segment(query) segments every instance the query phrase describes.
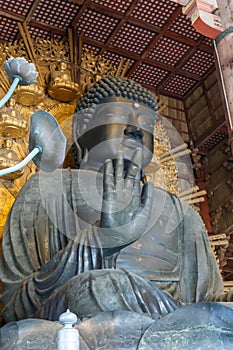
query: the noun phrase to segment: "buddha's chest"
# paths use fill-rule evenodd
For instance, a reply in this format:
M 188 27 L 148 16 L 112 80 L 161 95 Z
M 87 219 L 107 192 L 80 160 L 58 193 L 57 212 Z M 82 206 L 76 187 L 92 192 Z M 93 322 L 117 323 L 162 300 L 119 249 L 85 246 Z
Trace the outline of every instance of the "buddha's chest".
M 171 196 L 165 192 L 155 189 L 150 220 L 148 224 L 149 230 L 138 240 L 121 251 L 117 259 L 117 267 L 122 267 L 139 274 L 141 274 L 152 280 L 169 280 L 179 281 L 182 252 L 182 217 L 181 213 L 173 201 Z M 101 187 L 90 186 L 82 195 L 82 200 L 79 207 L 79 213 L 82 224 L 86 221 L 93 222 L 99 219 L 101 210 Z M 127 231 L 124 233 L 127 235 Z

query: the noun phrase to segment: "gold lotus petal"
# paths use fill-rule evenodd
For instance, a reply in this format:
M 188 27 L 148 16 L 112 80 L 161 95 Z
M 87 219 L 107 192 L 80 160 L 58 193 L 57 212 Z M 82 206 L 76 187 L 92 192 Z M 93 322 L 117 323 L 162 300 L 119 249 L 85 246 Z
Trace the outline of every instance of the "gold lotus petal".
M 39 104 L 44 98 L 45 97 L 44 88 L 35 84 L 31 84 L 33 85 L 25 86 L 19 86 L 16 91 L 15 94 L 16 101 L 21 104 L 27 106 L 33 106 Z
M 81 94 L 80 89 L 78 84 L 71 82 L 56 81 L 51 83 L 50 82 L 48 89 L 48 94 L 53 98 L 60 101 L 66 102 L 70 102 L 74 100 L 76 100 L 81 97 Z

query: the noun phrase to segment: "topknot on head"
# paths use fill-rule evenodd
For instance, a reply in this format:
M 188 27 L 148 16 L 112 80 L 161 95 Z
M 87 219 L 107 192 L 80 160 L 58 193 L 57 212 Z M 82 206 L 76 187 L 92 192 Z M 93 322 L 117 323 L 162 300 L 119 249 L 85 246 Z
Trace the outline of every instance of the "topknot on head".
M 157 113 L 158 110 L 157 103 L 155 96 L 148 90 L 144 88 L 139 84 L 130 79 L 119 77 L 109 76 L 103 78 L 94 84 L 92 87 L 80 101 L 76 108 L 76 112 L 85 109 L 103 102 L 107 98 L 114 96 L 123 98 L 141 103 L 155 111 Z

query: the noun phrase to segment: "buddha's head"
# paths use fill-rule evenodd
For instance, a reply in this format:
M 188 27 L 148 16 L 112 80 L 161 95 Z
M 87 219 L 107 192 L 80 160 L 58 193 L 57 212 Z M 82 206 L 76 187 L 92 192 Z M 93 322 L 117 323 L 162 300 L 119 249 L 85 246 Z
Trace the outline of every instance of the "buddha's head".
M 153 94 L 138 84 L 125 78 L 115 77 L 107 77 L 97 81 L 93 86 L 80 101 L 77 106 L 73 121 L 73 135 L 74 143 L 73 147 L 77 165 L 83 159 L 84 163 L 95 164 L 98 168 L 104 163 L 106 159 L 115 159 L 118 151 L 122 151 L 124 155 L 125 160 L 130 160 L 137 147 L 142 149 L 142 167 L 147 166 L 151 160 L 153 153 L 153 137 L 154 125 L 157 119 L 157 104 L 156 99 Z
M 3 142 L 2 148 L 3 147 L 4 148 L 11 149 L 13 145 L 13 140 L 11 139 L 5 139 Z
M 63 72 L 67 70 L 67 64 L 65 62 L 61 62 L 60 65 L 60 70 Z

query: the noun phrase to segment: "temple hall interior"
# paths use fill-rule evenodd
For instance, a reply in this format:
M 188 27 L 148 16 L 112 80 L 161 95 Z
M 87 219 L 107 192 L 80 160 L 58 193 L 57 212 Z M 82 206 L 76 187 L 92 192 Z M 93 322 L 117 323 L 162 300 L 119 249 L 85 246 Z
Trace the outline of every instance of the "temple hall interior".
M 67 137 L 69 146 L 63 168 L 74 168 L 71 149 L 71 124 L 76 104 L 94 83 L 104 76 L 117 76 L 131 79 L 151 91 L 156 97 L 158 105 L 159 119 L 154 132 L 154 156 L 147 170 L 148 177 L 155 185 L 173 193 L 186 202 L 200 214 L 204 222 L 215 257 L 219 267 L 226 291 L 233 287 L 233 171 L 232 136 L 233 112 L 229 106 L 231 102 L 230 82 L 226 81 L 228 66 L 224 66 L 224 55 L 221 43 L 217 39 L 225 29 L 221 9 L 213 5 L 216 1 L 202 1 L 205 5 L 200 11 L 208 13 L 208 21 L 204 22 L 200 15 L 194 18 L 193 13 L 198 14 L 198 6 L 195 1 L 175 0 L 69 0 L 0 0 L 0 98 L 6 95 L 11 83 L 4 70 L 4 63 L 11 57 L 23 57 L 34 64 L 38 73 L 37 83 L 27 86 L 18 86 L 11 98 L 0 111 L 0 169 L 15 165 L 27 155 L 30 118 L 33 113 L 41 109 L 51 113 L 62 127 Z M 31 161 L 26 167 L 0 179 L 0 238 L 10 209 L 21 188 L 38 169 Z

